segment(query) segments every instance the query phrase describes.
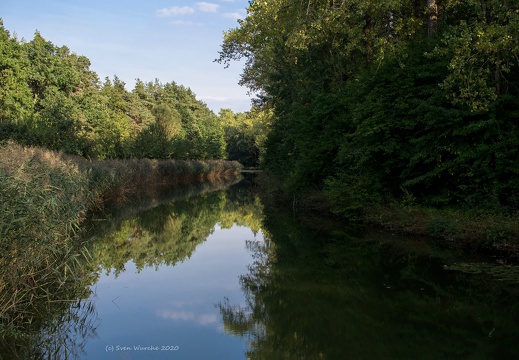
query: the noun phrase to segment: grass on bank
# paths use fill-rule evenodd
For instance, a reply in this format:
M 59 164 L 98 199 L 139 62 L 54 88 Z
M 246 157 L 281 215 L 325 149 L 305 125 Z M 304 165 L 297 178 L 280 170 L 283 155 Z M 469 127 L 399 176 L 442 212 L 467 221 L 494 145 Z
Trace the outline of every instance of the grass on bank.
M 489 249 L 506 251 L 515 256 L 519 256 L 519 216 L 481 210 L 439 209 L 422 207 L 415 205 L 411 206 L 394 201 L 387 204 L 370 206 L 365 212 L 365 221 L 398 232 L 410 234 L 425 235 L 441 239 L 454 246 L 460 246 L 470 249 Z
M 11 142 L 0 146 L 0 335 L 21 333 L 33 324 L 57 302 L 63 302 L 63 293 L 78 293 L 69 288 L 77 285 L 75 279 L 84 275 L 77 272 L 85 270 L 80 265 L 88 255 L 78 243 L 77 232 L 89 211 L 96 210 L 106 205 L 117 205 L 125 201 L 142 189 L 149 191 L 162 187 L 169 187 L 181 184 L 209 181 L 215 182 L 237 175 L 242 167 L 239 163 L 222 161 L 182 161 L 130 160 L 92 161 L 40 148 L 24 147 Z

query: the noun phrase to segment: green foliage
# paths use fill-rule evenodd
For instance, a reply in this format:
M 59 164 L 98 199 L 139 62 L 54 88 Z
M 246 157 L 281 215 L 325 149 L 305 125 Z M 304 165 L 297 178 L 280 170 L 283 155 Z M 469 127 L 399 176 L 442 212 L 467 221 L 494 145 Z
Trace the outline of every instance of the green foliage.
M 503 2 L 491 0 L 483 1 L 467 1 L 465 5 L 452 2 L 447 4 L 446 11 L 458 10 L 463 7 L 464 13 L 458 13 L 456 19 L 445 24 L 444 34 L 436 49 L 436 53 L 447 53 L 451 55 L 449 66 L 449 73 L 442 83 L 453 103 L 465 105 L 473 111 L 484 110 L 490 106 L 512 81 L 517 81 L 517 75 L 514 75 L 514 68 L 517 64 L 517 55 L 519 51 L 519 43 L 517 37 L 519 33 L 519 14 L 517 5 L 512 2 Z
M 28 64 L 28 60 L 15 39 L 11 37 L 9 33 L 3 26 L 0 18 L 0 124 L 10 123 L 17 123 L 31 113 L 32 105 L 32 98 L 31 93 L 25 81 Z
M 165 133 L 168 138 L 171 138 L 178 134 L 181 129 L 181 117 L 179 112 L 175 109 L 171 109 L 168 105 L 161 104 L 153 107 L 151 112 L 155 117 L 156 123 L 163 127 Z
M 365 177 L 358 175 L 342 173 L 337 176 L 326 179 L 324 183 L 325 185 L 324 191 L 331 200 L 335 207 L 337 213 L 352 220 L 358 220 L 364 218 L 364 213 L 369 205 L 380 201 L 378 185 L 373 178 Z
M 108 77 L 101 86 L 97 75 L 89 69 L 90 61 L 85 57 L 73 53 L 65 46 L 58 47 L 46 40 L 37 31 L 32 41 L 20 42 L 0 25 L 0 126 L 2 130 L 0 140 L 12 139 L 26 145 L 46 146 L 51 149 L 95 159 L 136 157 L 194 159 L 223 159 L 225 155 L 225 141 L 222 127 L 215 114 L 199 101 L 190 89 L 175 83 L 161 84 L 158 80 L 146 83 L 138 80 L 133 91 L 127 91 L 124 82 L 116 76 L 111 81 Z
M 96 158 L 100 159 L 120 157 L 125 152 L 124 143 L 129 139 L 132 132 L 131 120 L 126 116 L 110 111 L 107 98 L 97 92 L 93 91 L 91 92 L 83 92 L 75 96 L 74 99 L 78 106 L 80 113 L 77 119 L 82 129 L 76 134 L 84 139 L 85 146 L 83 155 L 89 158 Z
M 154 123 L 141 131 L 140 131 L 132 142 L 130 150 L 132 155 L 138 158 L 163 159 L 170 158 L 173 152 L 172 149 L 172 145 L 168 138 L 167 131 L 161 123 Z
M 427 229 L 428 234 L 435 237 L 446 237 L 448 238 L 450 234 L 454 232 L 454 223 L 451 219 L 437 218 L 430 222 Z
M 84 146 L 77 136 L 80 132 L 80 125 L 76 120 L 79 114 L 78 109 L 72 98 L 67 96 L 56 87 L 52 86 L 45 90 L 44 98 L 37 103 L 41 110 L 34 115 L 34 131 L 39 141 L 39 145 L 43 145 L 53 150 L 63 150 L 68 153 L 78 155 L 83 155 Z
M 234 114 L 231 109 L 222 109 L 219 114 L 219 120 L 223 127 L 226 146 L 227 159 L 232 160 L 236 160 L 248 167 L 257 167 L 260 163 L 261 159 L 264 154 L 264 143 L 270 128 L 270 123 L 272 115 L 268 109 L 261 109 L 255 106 L 250 112 Z
M 517 211 L 518 168 L 514 153 L 519 137 L 517 118 L 519 78 L 519 9 L 515 2 L 483 1 L 460 1 L 430 2 L 402 1 L 379 2 L 364 0 L 300 3 L 289 0 L 278 0 L 274 2 L 254 1 L 250 3 L 247 18 L 225 34 L 219 61 L 226 64 L 235 59 L 246 59 L 241 82 L 259 95 L 264 105 L 274 110 L 272 129 L 266 141 L 265 166 L 274 173 L 290 196 L 308 188 L 327 191 L 335 201 L 337 213 L 356 213 L 377 199 L 410 197 L 419 204 L 491 209 L 498 211 Z

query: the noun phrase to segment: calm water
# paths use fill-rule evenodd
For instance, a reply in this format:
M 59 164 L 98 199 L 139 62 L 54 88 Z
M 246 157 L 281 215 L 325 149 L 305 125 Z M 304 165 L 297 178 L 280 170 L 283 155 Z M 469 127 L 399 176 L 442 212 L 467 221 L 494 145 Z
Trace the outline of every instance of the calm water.
M 264 206 L 246 184 L 239 184 L 226 190 L 205 193 L 188 198 L 176 197 L 125 209 L 108 220 L 95 222 L 95 231 L 89 244 L 94 261 L 91 271 L 95 276 L 84 280 L 91 290 L 91 297 L 74 306 L 67 317 L 63 317 L 61 330 L 48 336 L 46 342 L 61 355 L 51 359 L 69 358 L 90 359 L 442 359 L 513 359 L 519 357 L 519 292 L 517 267 L 509 265 L 503 259 L 478 259 L 434 247 L 428 239 L 410 239 L 374 230 L 354 228 L 325 219 L 296 215 Z
M 242 338 L 227 335 L 217 304 L 228 298 L 233 303 L 245 305 L 245 300 L 240 287 L 239 276 L 247 272 L 247 265 L 252 262 L 251 252 L 246 249 L 246 241 L 263 242 L 262 233 L 255 234 L 247 227 L 233 226 L 229 229 L 223 229 L 216 224 L 207 238 L 195 248 L 189 258 L 174 265 L 160 263 L 140 269 L 132 259 L 125 263 L 122 271 L 117 275 L 112 271 L 103 274 L 95 286 L 92 298 L 96 305 L 99 321 L 96 338 L 89 340 L 84 350 L 88 359 L 242 359 L 246 350 L 246 345 Z M 143 238 L 136 238 L 131 241 L 139 241 Z M 139 346 L 146 350 L 138 350 Z

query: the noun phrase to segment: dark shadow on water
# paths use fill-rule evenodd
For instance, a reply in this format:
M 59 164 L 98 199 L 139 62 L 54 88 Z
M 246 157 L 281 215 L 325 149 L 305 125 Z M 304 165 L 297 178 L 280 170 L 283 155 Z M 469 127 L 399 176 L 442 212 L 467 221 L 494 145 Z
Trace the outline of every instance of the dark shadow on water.
M 224 299 L 218 305 L 227 333 L 245 338 L 251 346 L 245 355 L 250 359 L 496 359 L 514 358 L 519 352 L 519 281 L 518 270 L 488 259 L 476 259 L 470 254 L 459 254 L 440 248 L 427 239 L 416 239 L 368 229 L 360 230 L 316 217 L 311 225 L 311 216 L 302 219 L 280 209 L 266 208 L 263 226 L 266 242 L 248 244 L 256 260 L 249 268 L 249 272 L 241 277 L 241 284 L 247 300 L 247 306 L 239 306 Z M 460 270 L 460 264 L 473 264 Z M 480 268 L 469 272 L 476 264 L 480 264 Z

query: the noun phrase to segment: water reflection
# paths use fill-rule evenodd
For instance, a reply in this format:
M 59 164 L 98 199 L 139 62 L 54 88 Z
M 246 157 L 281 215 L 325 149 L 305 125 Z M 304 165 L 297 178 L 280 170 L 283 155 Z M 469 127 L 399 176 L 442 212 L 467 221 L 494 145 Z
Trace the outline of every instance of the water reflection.
M 68 303 L 62 302 L 50 318 L 42 320 L 38 335 L 17 344 L 8 352 L 0 352 L 7 359 L 296 359 L 491 359 L 514 358 L 519 351 L 519 284 L 516 268 L 474 259 L 434 246 L 427 240 L 403 238 L 390 234 L 345 226 L 326 219 L 298 216 L 265 205 L 247 183 L 239 183 L 226 190 L 206 188 L 191 189 L 188 194 L 176 192 L 114 211 L 106 221 L 94 221 L 88 244 L 93 262 L 82 265 L 81 275 L 68 290 Z M 165 346 L 173 350 L 154 352 L 134 349 Z M 71 307 L 72 299 L 83 299 Z
M 199 327 L 222 333 L 221 320 L 213 304 L 222 296 L 230 294 L 238 302 L 241 294 L 234 267 L 241 262 L 243 270 L 250 261 L 246 250 L 235 241 L 231 241 L 236 235 L 240 240 L 261 238 L 260 228 L 262 212 L 260 200 L 254 200 L 243 186 L 237 186 L 229 195 L 222 191 L 233 183 L 206 184 L 172 189 L 152 197 L 140 197 L 138 202 L 103 215 L 110 220 L 94 219 L 90 225 L 92 229 L 85 240 L 92 262 L 81 258 L 69 268 L 74 275 L 67 275 L 67 282 L 57 283 L 50 289 L 49 300 L 32 306 L 38 309 L 41 316 L 31 318 L 21 333 L 2 333 L 0 344 L 0 359 L 97 359 L 108 358 L 104 347 L 114 343 L 139 345 L 157 342 L 166 346 L 174 339 L 182 342 L 184 348 L 196 354 Z M 190 340 L 171 331 L 171 323 L 183 323 Z M 211 302 L 205 298 L 210 288 L 224 290 Z M 225 259 L 229 254 L 235 258 L 225 266 L 213 263 L 216 258 Z M 188 262 L 199 245 L 206 242 L 205 250 L 198 250 L 196 258 Z M 226 279 L 234 279 L 236 283 L 233 289 L 224 284 Z M 243 355 L 243 347 L 232 346 Z M 188 285 L 191 285 L 191 295 L 186 297 Z M 226 339 L 223 343 L 237 343 L 231 339 Z M 197 284 L 193 280 L 196 272 L 199 277 Z M 217 269 L 219 277 L 210 273 Z M 205 277 L 214 283 L 202 282 Z M 226 235 L 224 231 L 232 231 L 232 236 Z M 150 358 L 148 353 L 139 358 Z
M 227 336 L 223 329 L 223 322 L 215 305 L 224 296 L 235 302 L 245 304 L 238 277 L 247 271 L 247 265 L 252 262 L 251 254 L 245 245 L 247 241 L 264 241 L 261 229 L 263 209 L 260 201 L 248 186 L 237 185 L 226 191 L 202 191 L 196 196 L 188 198 L 175 197 L 169 201 L 167 197 L 151 206 L 139 205 L 140 211 L 124 209 L 113 214 L 111 221 L 99 222 L 96 230 L 91 236 L 91 252 L 101 275 L 93 289 L 95 293 L 92 299 L 99 314 L 100 324 L 97 331 L 98 337 L 89 341 L 85 349 L 85 359 L 113 359 L 121 357 L 136 359 L 162 358 L 189 359 L 242 359 L 246 349 L 242 339 Z M 143 352 L 135 349 L 168 347 L 175 350 L 174 356 L 168 351 Z
M 425 241 L 398 238 L 394 235 L 375 232 L 356 234 L 355 230 L 331 224 L 323 227 L 323 219 L 313 219 L 307 222 L 267 210 L 267 216 L 264 223 L 265 243 L 250 243 L 249 248 L 255 252 L 255 262 L 250 266 L 247 274 L 241 277 L 241 284 L 247 300 L 246 307 L 225 299 L 218 305 L 227 332 L 247 338 L 250 346 L 246 354 L 248 359 L 453 359 L 494 359 L 513 358 L 519 351 L 519 346 L 516 340 L 519 336 L 519 293 L 516 281 L 499 281 L 489 272 L 469 273 L 444 269 L 444 265 L 453 263 L 454 255 Z
M 116 275 L 125 270 L 125 264 L 131 260 L 139 271 L 146 267 L 173 266 L 190 258 L 195 249 L 213 233 L 216 225 L 223 229 L 228 229 L 235 225 L 244 226 L 256 233 L 260 230 L 262 221 L 262 204 L 256 196 L 250 194 L 247 188 L 242 186 L 235 186 L 232 191 L 215 191 L 214 187 L 207 187 L 187 188 L 187 193 L 177 191 L 171 196 L 165 195 L 160 202 L 156 200 L 141 203 L 136 207 L 128 207 L 112 214 L 112 220 L 99 223 L 90 239 L 93 257 L 100 268 L 105 272 L 114 271 Z
M 17 359 L 23 360 L 32 359 L 47 359 L 58 360 L 77 359 L 84 354 L 84 349 L 88 341 L 96 337 L 96 331 L 98 324 L 98 319 L 95 304 L 87 299 L 90 293 L 89 287 L 93 279 L 87 276 L 83 279 L 77 278 L 75 282 L 54 289 L 52 297 L 47 304 L 33 304 L 40 309 L 39 316 L 26 324 L 22 333 L 4 333 L 0 342 L 0 359 L 12 360 Z
M 64 312 L 61 317 L 56 318 L 46 326 L 36 338 L 32 345 L 31 352 L 31 356 L 24 355 L 24 358 L 63 360 L 68 359 L 76 359 L 83 355 L 85 346 L 89 340 L 96 337 L 96 331 L 98 324 L 98 319 L 94 303 L 90 301 L 79 300 L 67 309 L 69 310 Z

